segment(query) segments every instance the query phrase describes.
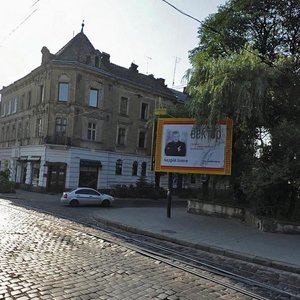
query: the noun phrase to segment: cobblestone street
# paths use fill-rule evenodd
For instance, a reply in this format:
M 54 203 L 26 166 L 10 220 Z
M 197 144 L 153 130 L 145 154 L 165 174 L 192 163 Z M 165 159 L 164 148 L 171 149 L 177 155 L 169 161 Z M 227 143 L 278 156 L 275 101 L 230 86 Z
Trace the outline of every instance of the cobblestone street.
M 0 261 L 0 299 L 17 299 L 21 300 L 30 299 L 158 299 L 214 299 L 218 298 L 227 299 L 248 299 L 234 292 L 154 260 L 121 246 L 100 239 L 92 235 L 98 231 L 81 225 L 76 225 L 79 230 L 74 230 L 74 224 L 69 221 L 22 208 L 10 206 L 0 205 L 1 216 L 0 221 L 0 252 L 1 256 Z

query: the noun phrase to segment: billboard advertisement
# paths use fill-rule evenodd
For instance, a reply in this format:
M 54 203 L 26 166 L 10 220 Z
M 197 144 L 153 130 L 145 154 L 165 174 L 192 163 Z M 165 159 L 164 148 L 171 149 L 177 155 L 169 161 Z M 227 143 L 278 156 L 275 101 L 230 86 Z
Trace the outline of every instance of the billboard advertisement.
M 195 173 L 209 174 L 230 175 L 231 171 L 232 139 L 232 121 L 228 119 L 213 126 L 206 124 L 196 124 L 195 119 L 177 118 L 159 118 L 157 126 L 156 151 L 155 156 L 155 172 L 162 172 Z

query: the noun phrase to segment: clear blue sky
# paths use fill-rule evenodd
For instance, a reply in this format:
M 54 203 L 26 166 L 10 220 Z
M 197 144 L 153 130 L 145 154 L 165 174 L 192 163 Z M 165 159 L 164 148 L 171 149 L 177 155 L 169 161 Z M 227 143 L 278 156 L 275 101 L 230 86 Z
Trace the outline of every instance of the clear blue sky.
M 161 0 L 30 0 L 11 0 L 1 3 L 0 17 L 1 21 L 0 32 L 0 88 L 8 85 L 21 78 L 40 65 L 42 47 L 45 46 L 54 54 L 61 48 L 76 34 L 81 30 L 81 22 L 85 20 L 84 31 L 96 49 L 109 53 L 113 63 L 128 68 L 133 61 L 139 66 L 139 72 L 152 74 L 157 78 L 164 78 L 169 87 L 172 87 L 176 56 L 177 60 L 174 86 L 182 86 L 181 80 L 189 66 L 188 51 L 194 48 L 198 43 L 197 34 L 199 23 L 179 13 Z M 216 12 L 219 5 L 225 4 L 225 0 L 167 0 L 172 4 L 187 13 L 200 20 L 204 20 L 208 15 Z

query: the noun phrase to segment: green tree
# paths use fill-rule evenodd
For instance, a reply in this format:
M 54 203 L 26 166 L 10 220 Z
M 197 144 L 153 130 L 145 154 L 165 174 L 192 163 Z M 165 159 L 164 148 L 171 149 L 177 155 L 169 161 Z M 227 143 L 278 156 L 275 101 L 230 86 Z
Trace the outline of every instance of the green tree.
M 300 23 L 296 21 L 300 19 L 300 1 L 258 0 L 231 0 L 214 15 L 208 17 L 199 30 L 200 41 L 198 47 L 191 51 L 191 60 L 193 67 L 193 74 L 188 87 L 190 95 L 188 106 L 191 115 L 201 120 L 206 119 L 213 123 L 220 119 L 227 117 L 234 119 L 233 164 L 232 185 L 241 201 L 246 199 L 256 212 L 269 216 L 292 217 L 297 218 L 299 208 L 299 163 L 300 155 L 295 138 L 299 140 L 300 116 L 299 100 L 300 74 L 299 48 L 300 42 Z

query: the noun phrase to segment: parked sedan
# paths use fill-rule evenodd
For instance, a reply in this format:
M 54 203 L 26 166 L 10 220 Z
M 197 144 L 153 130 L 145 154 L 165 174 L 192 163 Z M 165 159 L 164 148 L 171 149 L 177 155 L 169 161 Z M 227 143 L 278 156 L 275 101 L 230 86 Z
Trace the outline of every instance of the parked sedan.
M 61 203 L 65 205 L 75 206 L 82 205 L 101 205 L 107 207 L 111 206 L 114 200 L 115 199 L 111 196 L 106 194 L 100 193 L 96 190 L 95 189 L 82 187 L 83 188 L 78 188 L 69 192 L 63 192 L 63 194 L 61 198 Z

